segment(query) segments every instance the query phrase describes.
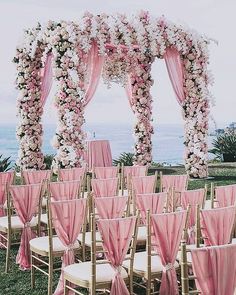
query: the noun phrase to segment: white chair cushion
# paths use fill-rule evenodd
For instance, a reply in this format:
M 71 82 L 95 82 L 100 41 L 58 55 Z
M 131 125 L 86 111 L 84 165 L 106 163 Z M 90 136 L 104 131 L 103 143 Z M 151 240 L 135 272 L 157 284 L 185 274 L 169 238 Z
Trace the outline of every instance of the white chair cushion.
M 206 200 L 205 202 L 204 209 L 212 209 L 212 206 L 211 208 L 212 204 L 211 200 Z
M 91 247 L 92 243 L 92 239 L 91 232 L 86 232 L 85 235 L 85 245 L 89 247 Z M 100 232 L 96 232 L 96 240 L 99 241 L 101 241 L 101 237 Z M 81 242 L 82 242 L 82 233 L 78 236 L 77 240 Z M 102 247 L 102 242 L 97 242 L 96 245 L 97 246 Z
M 41 214 L 41 222 L 45 224 L 48 224 L 48 220 L 46 212 L 45 214 Z
M 14 230 L 19 230 L 23 228 L 24 226 L 22 222 L 21 221 L 18 216 L 11 216 L 11 228 Z M 0 217 L 0 231 L 6 232 L 8 228 L 8 217 L 6 216 L 2 217 Z M 38 219 L 35 217 L 34 216 L 30 223 L 30 227 L 34 227 L 38 225 L 37 224 Z
M 234 244 L 236 244 L 236 238 L 233 238 L 231 243 Z
M 145 251 L 143 252 L 141 252 L 135 253 L 134 258 L 134 263 L 133 267 L 134 273 L 136 273 L 143 277 L 147 277 L 147 252 Z M 151 256 L 151 272 L 154 273 L 161 273 L 163 269 L 163 265 L 162 265 L 160 256 L 156 255 L 155 256 Z M 130 262 L 129 260 L 125 260 L 123 264 L 123 265 L 127 270 L 130 266 Z M 176 261 L 174 265 L 175 268 L 178 268 L 179 266 L 178 262 Z
M 40 237 L 30 240 L 30 249 L 34 252 L 39 254 L 43 256 L 48 256 L 49 252 L 49 240 L 48 236 L 43 236 L 45 237 Z M 53 236 L 52 240 L 53 248 L 53 252 L 62 252 L 66 250 L 66 247 L 65 247 L 57 236 Z M 73 247 L 73 249 L 79 249 L 80 247 L 79 241 L 78 243 L 77 241 Z
M 144 242 L 146 243 L 147 235 L 147 227 L 145 226 L 141 226 L 139 227 L 138 228 L 137 239 L 137 243 Z
M 65 279 L 73 283 L 77 284 L 82 282 L 84 286 L 87 285 L 91 284 L 91 272 L 92 266 L 90 261 L 86 262 L 85 262 L 73 264 L 68 266 L 64 268 Z M 111 266 L 111 265 L 107 263 L 105 264 L 97 264 L 96 267 L 96 282 L 98 283 L 102 283 L 111 282 L 113 279 L 115 275 L 115 271 Z M 121 275 L 123 279 L 128 278 L 128 274 L 126 270 L 123 267 L 121 270 Z

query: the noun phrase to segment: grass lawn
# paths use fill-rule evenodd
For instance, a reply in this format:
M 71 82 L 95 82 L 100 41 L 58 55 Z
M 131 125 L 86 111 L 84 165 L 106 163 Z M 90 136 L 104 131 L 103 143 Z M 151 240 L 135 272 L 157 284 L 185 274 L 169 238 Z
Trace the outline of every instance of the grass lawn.
M 30 283 L 30 271 L 20 271 L 15 263 L 15 256 L 17 252 L 17 248 L 13 248 L 12 253 L 11 266 L 9 274 L 4 274 L 5 260 L 5 250 L 0 250 L 0 295 L 47 295 L 47 279 L 45 275 L 42 275 L 38 272 L 36 272 L 36 288 L 33 290 L 31 290 Z M 212 179 L 202 180 L 189 180 L 189 189 L 193 189 L 202 188 L 207 183 L 210 190 L 210 183 L 213 182 L 217 185 L 224 185 L 236 183 L 236 163 L 234 164 L 211 164 L 209 167 L 209 177 L 212 177 Z M 158 171 L 163 171 L 164 174 L 184 174 L 184 167 L 166 167 L 164 168 L 157 168 Z M 59 276 L 55 273 L 54 286 L 56 288 L 57 281 Z M 138 294 L 144 294 L 142 291 Z

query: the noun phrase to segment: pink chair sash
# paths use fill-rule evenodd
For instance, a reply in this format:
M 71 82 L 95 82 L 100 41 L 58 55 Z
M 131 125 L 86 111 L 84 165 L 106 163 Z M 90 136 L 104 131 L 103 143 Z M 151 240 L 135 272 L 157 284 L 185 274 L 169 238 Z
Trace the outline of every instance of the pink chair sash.
M 6 184 L 1 184 L 0 182 L 0 217 L 5 216 L 4 203 L 5 205 L 6 199 Z
M 103 247 L 106 252 L 105 255 L 116 272 L 115 276 L 112 281 L 111 295 L 128 295 L 129 292 L 122 277 L 121 276 L 120 271 L 121 267 L 126 255 L 134 232 L 135 226 L 136 217 L 127 217 L 129 218 L 111 219 L 101 219 L 97 221 L 99 231 L 100 231 L 103 241 Z
M 134 177 L 139 177 L 146 176 L 147 168 L 146 166 L 124 166 L 124 176 L 127 177 L 127 176 Z
M 179 192 L 187 189 L 187 185 L 188 177 L 187 175 L 163 175 L 162 178 L 162 190 L 164 191 L 168 191 L 168 190 L 173 188 L 174 190 Z
M 24 179 L 26 185 L 27 184 L 37 184 L 41 183 L 41 182 L 46 180 L 50 180 L 51 176 L 51 170 L 24 170 L 26 171 L 22 171 L 22 175 Z
M 0 184 L 7 184 L 12 185 L 14 178 L 14 171 L 8 171 L 6 172 L 0 172 Z
M 58 170 L 58 179 L 61 181 L 69 181 L 78 180 L 82 180 L 87 170 L 87 168 L 85 167 L 81 167 L 79 168 L 61 169 Z
M 141 194 L 137 195 L 136 200 L 137 206 L 140 211 L 143 223 L 146 224 L 146 216 L 147 210 L 150 210 L 150 213 L 153 214 L 158 214 L 163 213 L 164 206 L 167 198 L 167 193 L 165 192 L 161 193 L 157 193 Z
M 68 199 L 73 199 L 78 198 L 79 190 L 80 190 L 81 182 L 79 181 L 66 181 L 62 182 L 51 182 L 49 185 L 49 190 L 51 195 L 54 199 L 58 201 Z
M 235 294 L 236 282 L 236 244 L 231 244 L 229 245 L 218 246 L 212 247 L 206 247 L 195 249 L 191 251 L 193 271 L 196 278 L 196 284 L 197 288 L 202 294 L 213 295 L 231 295 Z
M 94 167 L 95 178 L 99 179 L 116 178 L 118 175 L 118 167 Z
M 91 181 L 92 191 L 94 196 L 97 197 L 108 197 L 115 196 L 117 195 L 118 185 L 118 178 L 112 178 L 110 179 L 92 179 Z
M 109 219 L 120 218 L 123 216 L 124 212 L 127 202 L 127 197 L 121 196 L 123 197 L 116 196 L 114 197 L 104 197 L 96 198 L 94 199 L 96 210 L 97 208 L 97 212 L 100 218 L 105 219 Z
M 64 289 L 64 269 L 66 266 L 74 263 L 74 254 L 73 247 L 81 230 L 82 225 L 84 221 L 86 213 L 86 199 L 73 199 L 75 200 L 59 201 L 51 202 L 50 206 L 52 215 L 52 222 L 55 228 L 58 237 L 62 243 L 66 248 L 66 249 L 63 255 L 62 261 L 61 274 L 58 285 L 55 292 L 54 291 L 54 295 L 63 295 Z
M 190 209 L 188 223 L 188 244 L 193 244 L 195 241 L 195 228 L 194 228 L 196 221 L 196 207 L 198 204 L 202 208 L 203 203 L 205 198 L 205 190 L 203 189 L 199 189 L 197 190 L 181 191 L 180 197 L 181 201 L 181 205 L 184 210 L 186 210 L 188 206 L 189 205 L 190 205 Z
M 14 207 L 20 220 L 24 225 L 21 236 L 21 240 L 19 250 L 15 262 L 19 264 L 21 269 L 30 269 L 30 250 L 29 241 L 33 238 L 33 234 L 30 225 L 30 223 L 34 215 L 38 213 L 39 207 L 39 202 L 42 188 L 41 184 L 33 184 L 35 185 L 30 185 L 10 186 L 9 190 L 12 197 Z
M 131 182 L 133 191 L 134 191 L 137 196 L 137 194 L 154 193 L 155 191 L 156 181 L 156 177 L 155 175 L 153 176 L 135 177 L 132 178 Z
M 236 203 L 236 185 L 229 185 L 225 186 L 219 186 L 215 188 L 215 195 L 217 202 L 218 200 L 218 205 L 219 207 L 223 207 L 234 206 Z
M 200 213 L 201 221 L 202 235 L 205 239 L 205 246 L 213 246 L 226 244 L 230 243 L 231 239 L 231 235 L 235 219 L 235 215 L 236 211 L 234 206 L 230 207 L 227 207 L 208 210 L 201 210 Z
M 154 233 L 153 240 L 157 246 L 157 250 L 160 256 L 162 262 L 163 268 L 160 290 L 159 290 L 161 295 L 175 295 L 179 294 L 175 267 L 174 266 L 179 248 L 179 246 L 186 219 L 186 211 L 181 211 L 179 212 L 163 214 L 157 214 L 151 215 L 151 225 Z

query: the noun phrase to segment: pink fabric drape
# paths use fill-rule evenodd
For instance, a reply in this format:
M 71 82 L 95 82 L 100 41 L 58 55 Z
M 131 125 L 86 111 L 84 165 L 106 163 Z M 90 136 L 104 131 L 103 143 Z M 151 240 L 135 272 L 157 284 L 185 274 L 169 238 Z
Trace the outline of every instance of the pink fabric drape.
M 52 60 L 53 56 L 52 54 L 48 54 L 46 59 L 45 66 L 42 72 L 41 94 L 40 99 L 40 100 L 43 106 L 45 106 L 44 105 L 49 94 L 51 89 L 53 77 L 52 68 Z
M 116 178 L 118 175 L 118 167 L 113 167 L 114 166 L 110 167 L 94 167 L 95 178 L 99 179 Z
M 87 150 L 84 156 L 85 160 L 88 165 L 89 170 L 92 170 L 94 166 L 95 167 L 108 167 L 112 166 L 112 155 L 109 141 L 107 140 L 89 140 L 91 141 L 87 141 Z
M 153 176 L 135 177 L 132 178 L 131 181 L 132 188 L 136 195 L 137 194 L 154 193 L 156 188 L 156 177 L 155 175 Z
M 234 206 L 230 207 L 227 207 L 208 210 L 202 210 L 200 211 L 202 234 L 206 246 L 210 246 L 221 245 L 230 243 L 231 239 L 231 235 L 235 219 L 236 210 Z
M 50 180 L 51 176 L 51 170 L 24 170 L 26 171 L 22 171 L 22 174 L 25 184 L 37 184 L 41 183 L 41 182 L 46 180 Z
M 234 206 L 236 203 L 236 185 L 229 185 L 225 186 L 219 186 L 215 188 L 215 195 L 217 202 L 218 200 L 218 205 L 219 207 L 223 207 Z
M 77 168 L 63 169 L 59 169 L 58 172 L 58 179 L 61 181 L 68 181 L 79 180 L 83 179 L 87 170 L 87 168 L 85 167 L 80 167 L 82 168 Z
M 63 255 L 62 261 L 61 274 L 58 285 L 53 295 L 63 295 L 64 289 L 64 270 L 65 266 L 69 265 L 74 263 L 74 253 L 73 249 L 85 218 L 86 210 L 86 199 L 74 199 L 76 200 L 60 201 L 51 202 L 50 206 L 52 214 L 52 221 L 56 231 L 57 235 L 62 243 L 66 248 L 66 249 Z
M 87 56 L 87 72 L 86 70 L 88 77 L 88 85 L 86 85 L 86 91 L 84 101 L 84 106 L 88 106 L 87 105 L 91 100 L 96 90 L 99 83 L 100 78 L 102 71 L 103 66 L 105 57 L 103 56 L 105 55 L 99 55 L 99 53 L 98 46 L 96 42 L 93 42 L 92 46 Z
M 6 184 L 1 184 L 0 182 L 0 217 L 5 216 L 4 203 L 5 205 L 6 199 Z
M 119 179 L 117 178 L 113 178 L 109 179 L 92 179 L 91 181 L 92 191 L 94 196 L 97 197 L 107 197 L 116 196 L 118 192 L 118 185 Z
M 156 193 L 142 194 L 138 194 L 136 198 L 136 203 L 141 215 L 143 223 L 146 224 L 146 216 L 147 210 L 150 210 L 151 215 L 152 214 L 156 214 L 163 213 L 164 206 L 167 198 L 167 193 L 165 192 L 161 193 Z
M 97 208 L 97 212 L 100 218 L 105 219 L 109 219 L 120 218 L 123 216 L 125 208 L 127 204 L 127 197 L 122 197 L 117 196 L 113 197 L 104 197 L 96 198 L 94 199 L 96 210 Z
M 124 166 L 124 176 L 126 177 L 130 176 L 128 177 L 139 177 L 146 176 L 147 171 L 147 167 L 145 166 Z
M 186 175 L 163 175 L 161 179 L 162 183 L 162 190 L 164 191 L 168 191 L 168 190 L 173 188 L 174 190 L 179 192 L 187 189 L 188 181 L 188 176 Z
M 54 199 L 58 201 L 68 199 L 74 199 L 78 198 L 80 189 L 81 183 L 80 181 L 66 181 L 64 182 L 53 182 L 49 183 L 49 190 L 51 195 Z
M 202 208 L 203 203 L 205 198 L 205 190 L 203 189 L 200 189 L 196 190 L 182 191 L 180 195 L 181 205 L 181 207 L 185 210 L 187 209 L 188 205 L 190 205 L 190 209 L 188 223 L 188 244 L 194 244 L 195 240 L 195 228 L 194 228 L 196 221 L 196 205 L 198 205 Z
M 7 184 L 11 185 L 13 183 L 14 177 L 14 171 L 9 171 L 5 172 L 0 172 L 0 184 Z
M 236 282 L 236 247 L 235 243 L 230 245 L 226 245 L 214 247 L 206 247 L 195 249 L 191 251 L 193 272 L 197 279 L 195 280 L 197 288 L 202 294 L 211 295 L 231 295 L 235 294 Z
M 167 48 L 164 57 L 167 68 L 168 74 L 174 91 L 177 99 L 177 100 L 181 106 L 182 105 L 184 100 L 185 100 L 184 83 L 184 79 L 183 66 L 180 56 L 179 52 L 174 48 Z
M 115 276 L 112 281 L 111 295 L 128 295 L 129 293 L 124 281 L 121 276 L 121 272 L 122 264 L 124 260 L 126 255 L 134 232 L 136 217 L 127 217 L 129 218 L 111 219 L 101 219 L 97 221 L 98 228 L 101 234 L 103 241 L 103 247 L 106 252 L 105 255 L 116 272 Z
M 160 290 L 159 291 L 161 295 L 175 295 L 179 294 L 175 267 L 174 266 L 179 248 L 180 243 L 182 234 L 184 228 L 186 217 L 186 211 L 181 211 L 179 212 L 163 214 L 157 214 L 151 215 L 151 224 L 154 234 L 153 239 L 156 245 L 156 250 L 160 256 L 162 262 L 163 268 Z
M 130 106 L 133 112 L 134 113 L 135 113 L 135 109 L 134 111 L 133 106 L 134 105 L 133 98 L 132 89 L 130 76 L 128 73 L 127 78 L 127 82 L 125 86 L 125 90 L 129 101 Z
M 21 239 L 19 250 L 15 262 L 19 264 L 21 269 L 30 269 L 30 250 L 29 241 L 33 238 L 33 234 L 31 228 L 30 222 L 31 222 L 33 217 L 38 213 L 39 203 L 41 191 L 41 184 L 35 184 L 31 185 L 10 186 L 9 190 L 12 197 L 14 207 L 18 216 L 20 220 L 24 226 L 22 230 Z

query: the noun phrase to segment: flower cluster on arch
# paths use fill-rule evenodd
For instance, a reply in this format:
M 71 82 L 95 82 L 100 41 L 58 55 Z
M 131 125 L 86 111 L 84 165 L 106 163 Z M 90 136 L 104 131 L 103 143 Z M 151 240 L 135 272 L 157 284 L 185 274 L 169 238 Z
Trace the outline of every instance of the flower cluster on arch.
M 57 85 L 57 92 L 54 100 L 58 111 L 58 125 L 52 145 L 58 150 L 53 165 L 67 168 L 81 166 L 83 159 L 85 134 L 82 129 L 84 121 L 84 101 L 87 77 L 86 68 L 86 57 L 93 43 L 97 43 L 100 55 L 105 55 L 105 60 L 102 75 L 103 79 L 109 86 L 111 82 L 117 82 L 125 86 L 129 80 L 132 96 L 132 107 L 137 120 L 134 128 L 135 142 L 135 152 L 134 163 L 141 165 L 151 164 L 152 158 L 152 147 L 151 136 L 153 132 L 152 121 L 152 98 L 150 92 L 153 81 L 151 75 L 151 66 L 156 57 L 162 59 L 168 47 L 174 47 L 178 50 L 184 66 L 184 89 L 186 98 L 182 106 L 183 117 L 185 121 L 185 166 L 189 175 L 195 177 L 205 177 L 207 173 L 207 142 L 209 103 L 211 96 L 207 86 L 213 81 L 207 67 L 209 58 L 208 51 L 208 39 L 201 36 L 195 32 L 168 21 L 163 17 L 159 18 L 152 17 L 148 12 L 142 11 L 136 15 L 130 18 L 123 14 L 111 15 L 94 15 L 90 13 L 85 13 L 78 22 L 66 21 L 49 21 L 43 26 L 39 24 L 34 28 L 25 31 L 24 43 L 18 47 L 14 61 L 17 65 L 17 71 L 16 84 L 19 91 L 18 106 L 20 122 L 16 132 L 20 142 L 18 161 L 19 166 L 25 169 L 43 169 L 42 134 L 41 116 L 43 112 L 43 107 L 40 98 L 41 94 L 42 72 L 47 55 L 52 53 L 53 59 L 53 75 Z

